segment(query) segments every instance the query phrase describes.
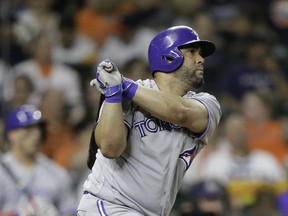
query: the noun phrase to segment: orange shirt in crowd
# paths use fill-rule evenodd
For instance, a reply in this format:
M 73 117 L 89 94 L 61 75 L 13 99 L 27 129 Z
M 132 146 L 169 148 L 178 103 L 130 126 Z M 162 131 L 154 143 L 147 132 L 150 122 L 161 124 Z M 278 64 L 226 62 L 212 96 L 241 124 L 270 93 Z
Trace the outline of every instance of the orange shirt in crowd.
M 288 144 L 285 144 L 284 140 L 282 137 L 282 133 L 281 126 L 280 122 L 274 121 L 270 121 L 266 123 L 259 125 L 255 123 L 251 122 L 247 123 L 247 125 L 249 140 L 248 142 L 251 149 L 259 149 L 267 151 L 271 153 L 278 158 L 283 165 L 285 158 L 288 159 Z
M 83 8 L 77 13 L 76 18 L 76 26 L 77 32 L 84 34 L 88 36 L 92 39 L 94 40 L 95 44 L 101 46 L 105 41 L 109 34 L 118 33 L 121 31 L 121 25 L 118 21 L 118 20 L 113 18 L 113 16 L 104 16 L 97 11 L 89 8 Z
M 42 148 L 42 152 L 64 168 L 69 168 L 70 163 L 70 159 L 71 159 L 76 149 L 76 142 L 74 138 L 71 130 L 70 127 L 63 125 L 59 125 L 59 129 L 58 127 L 57 130 L 52 130 L 56 128 L 53 128 L 49 130 L 49 126 L 48 128 L 45 141 L 43 144 Z

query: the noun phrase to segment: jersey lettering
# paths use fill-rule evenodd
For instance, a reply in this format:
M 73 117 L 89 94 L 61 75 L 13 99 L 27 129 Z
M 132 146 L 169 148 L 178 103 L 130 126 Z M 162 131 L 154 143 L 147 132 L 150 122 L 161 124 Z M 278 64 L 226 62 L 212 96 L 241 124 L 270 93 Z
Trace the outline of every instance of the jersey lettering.
M 141 138 L 147 136 L 147 133 L 155 133 L 167 130 L 167 131 L 176 130 L 180 130 L 182 127 L 178 125 L 166 122 L 152 117 L 148 117 L 143 120 L 134 122 L 135 128 L 138 132 Z

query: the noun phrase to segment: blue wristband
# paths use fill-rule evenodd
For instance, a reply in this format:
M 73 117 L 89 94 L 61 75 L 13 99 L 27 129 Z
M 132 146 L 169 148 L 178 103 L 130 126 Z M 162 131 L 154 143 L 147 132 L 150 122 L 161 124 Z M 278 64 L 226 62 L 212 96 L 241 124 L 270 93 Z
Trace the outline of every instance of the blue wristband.
M 121 84 L 114 86 L 110 87 L 106 87 L 104 90 L 105 100 L 105 102 L 112 103 L 118 103 L 122 102 L 122 92 L 123 92 L 122 88 L 122 84 Z
M 122 84 L 123 93 L 123 97 L 128 98 L 126 99 L 132 100 L 138 88 L 138 84 L 134 82 L 133 81 L 126 78 L 125 78 Z

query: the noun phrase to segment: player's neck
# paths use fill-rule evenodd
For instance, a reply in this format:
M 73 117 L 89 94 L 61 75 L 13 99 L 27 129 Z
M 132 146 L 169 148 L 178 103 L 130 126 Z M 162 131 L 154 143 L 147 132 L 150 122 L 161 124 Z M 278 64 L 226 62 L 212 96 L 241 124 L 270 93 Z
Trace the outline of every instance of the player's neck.
M 26 167 L 34 167 L 36 163 L 36 155 L 31 156 L 25 155 L 22 153 L 17 151 L 13 151 L 13 154 L 16 160 L 21 164 Z

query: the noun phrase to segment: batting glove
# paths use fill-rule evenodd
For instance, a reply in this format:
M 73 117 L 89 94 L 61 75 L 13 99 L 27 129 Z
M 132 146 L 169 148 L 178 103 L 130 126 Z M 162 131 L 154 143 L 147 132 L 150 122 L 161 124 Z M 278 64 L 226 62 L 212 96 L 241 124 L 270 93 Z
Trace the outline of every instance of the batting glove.
M 113 62 L 107 59 L 107 60 L 103 61 L 97 65 L 96 78 L 91 81 L 90 84 L 92 86 L 96 86 L 96 87 L 101 93 L 105 95 L 105 101 L 109 103 L 117 103 L 122 102 L 122 76 Z

